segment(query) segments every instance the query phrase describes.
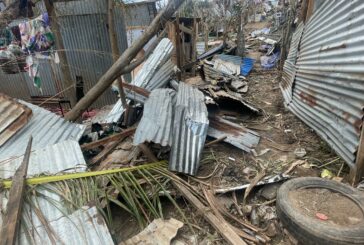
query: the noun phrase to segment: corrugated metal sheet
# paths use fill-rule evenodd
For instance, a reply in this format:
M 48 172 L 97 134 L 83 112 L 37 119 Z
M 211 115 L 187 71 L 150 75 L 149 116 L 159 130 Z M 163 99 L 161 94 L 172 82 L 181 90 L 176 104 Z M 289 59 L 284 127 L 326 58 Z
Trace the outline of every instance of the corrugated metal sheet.
M 173 45 L 168 38 L 163 38 L 160 42 L 148 59 L 147 59 L 142 68 L 139 72 L 135 78 L 130 84 L 144 88 L 150 91 L 154 89 L 159 88 L 166 86 L 175 70 L 173 62 L 170 59 L 173 49 Z M 124 111 L 120 100 L 118 100 L 111 111 L 106 117 L 106 118 L 101 120 L 101 122 L 111 123 L 119 120 L 121 116 Z
M 107 4 L 102 0 L 87 0 L 81 1 L 55 2 L 55 8 L 61 28 L 61 32 L 71 73 L 72 79 L 76 82 L 76 76 L 82 77 L 84 84 L 84 93 L 87 93 L 96 83 L 101 76 L 111 67 L 112 63 L 111 49 L 108 32 L 107 23 Z M 40 76 L 42 84 L 42 92 L 33 86 L 33 83 L 27 73 L 21 73 L 13 75 L 8 75 L 0 72 L 0 87 L 1 91 L 13 97 L 27 100 L 32 96 L 53 96 L 64 89 L 62 81 L 62 76 L 59 65 L 47 60 L 42 60 L 40 66 Z M 118 4 L 114 9 L 115 21 L 115 29 L 117 34 L 119 49 L 121 53 L 127 48 L 126 26 L 123 16 L 124 12 Z M 99 107 L 116 103 L 117 97 L 109 90 L 108 90 L 94 102 L 93 107 Z M 45 11 L 44 2 L 36 4 L 38 8 Z M 130 79 L 130 75 L 125 75 L 126 79 Z M 20 85 L 18 87 L 12 84 Z
M 153 142 L 159 144 L 163 146 L 172 146 L 172 138 L 173 118 L 175 99 L 176 92 L 171 89 L 156 89 L 151 92 L 149 97 L 144 106 L 143 116 L 139 124 L 134 137 L 133 145 L 138 145 L 145 142 Z
M 205 51 L 205 42 L 196 42 L 196 49 L 197 55 L 202 55 Z
M 207 118 L 208 114 L 206 106 L 204 102 L 204 96 L 202 92 L 184 83 L 179 83 L 178 92 L 176 98 L 176 102 L 173 127 L 173 141 L 170 154 L 169 165 L 170 170 L 184 173 L 192 175 L 195 175 L 198 169 L 201 155 L 204 145 L 207 133 L 209 122 Z
M 64 43 L 72 77 L 75 78 L 78 76 L 82 77 L 84 84 L 84 93 L 88 92 L 96 83 L 101 76 L 111 67 L 112 63 L 111 49 L 107 26 L 107 4 L 101 0 L 88 0 L 86 1 L 81 1 L 59 2 L 55 3 L 59 23 L 61 27 L 61 31 Z M 119 49 L 121 53 L 127 46 L 125 23 L 116 23 L 123 18 L 119 18 L 123 13 L 115 14 L 115 29 L 117 33 L 121 32 L 124 35 L 118 35 Z M 118 98 L 108 89 L 103 95 L 99 97 L 93 105 L 99 107 L 110 104 L 114 104 Z M 121 8 L 115 7 L 115 11 L 121 12 Z
M 81 137 L 85 129 L 86 125 L 80 125 L 68 122 L 59 116 L 39 107 L 23 101 L 19 101 L 32 110 L 33 114 L 32 118 L 27 124 L 2 146 L 0 148 L 0 159 L 6 159 L 10 157 L 19 156 L 24 154 L 29 137 L 32 135 L 33 139 L 32 150 L 40 149 L 53 144 L 67 140 L 73 140 L 78 141 Z
M 71 172 L 86 171 L 86 163 L 84 158 L 80 147 L 77 141 L 67 140 L 69 141 L 64 141 L 57 144 L 51 145 L 44 148 L 33 151 L 30 156 L 27 177 L 29 177 L 40 174 L 56 174 L 66 169 L 68 170 L 64 172 Z M 23 155 L 21 156 L 13 157 L 0 161 L 0 179 L 6 179 L 11 178 L 14 174 L 16 170 L 21 164 L 23 159 Z
M 300 43 L 304 27 L 304 24 L 301 22 L 298 27 L 294 34 L 293 34 L 291 43 L 290 50 L 284 65 L 284 72 L 282 77 L 282 81 L 280 85 L 285 101 L 291 102 L 292 98 L 292 87 L 293 81 L 295 77 L 295 72 L 296 68 L 295 65 L 297 60 L 299 44 Z
M 134 1 L 128 4 L 127 2 L 125 14 L 126 24 L 129 27 L 136 26 L 140 27 L 141 26 L 148 26 L 152 21 L 157 14 L 157 12 L 156 5 L 154 1 L 150 2 L 143 1 L 143 3 L 138 3 Z
M 5 95 L 0 93 L 0 147 L 25 125 L 30 119 L 32 115 L 32 111 L 27 107 L 19 103 L 13 99 Z
M 211 137 L 216 138 L 226 137 L 225 142 L 230 144 L 247 152 L 249 152 L 258 145 L 260 138 L 259 134 L 251 130 L 245 128 L 239 125 L 223 119 L 217 117 L 213 118 L 209 118 L 210 124 L 207 134 Z
M 287 92 L 293 94 L 292 101 L 286 101 L 288 108 L 319 134 L 352 168 L 355 163 L 356 154 L 358 147 L 361 127 L 363 122 L 364 92 L 364 73 L 363 69 L 364 55 L 364 48 L 363 44 L 364 38 L 364 18 L 361 14 L 364 10 L 364 1 L 341 1 L 325 1 L 314 13 L 304 28 L 299 50 L 292 90 Z M 283 87 L 287 91 L 290 87 Z
M 112 237 L 104 220 L 98 212 L 96 207 L 90 208 L 86 207 L 83 209 L 78 210 L 68 216 L 63 216 L 60 218 L 49 222 L 49 225 L 55 235 L 56 244 L 72 245 L 77 244 L 97 245 L 101 244 L 106 245 L 114 245 Z M 29 230 L 34 236 L 34 240 L 30 240 L 26 237 L 30 235 L 23 232 L 20 239 L 19 244 L 53 244 L 44 225 L 41 225 Z
M 132 84 L 139 87 L 146 88 L 148 84 L 149 84 L 153 77 L 157 72 L 170 58 L 171 54 L 173 50 L 173 45 L 171 41 L 167 38 L 163 38 L 157 46 L 152 55 L 147 59 L 143 65 L 143 67 L 137 75 L 133 81 Z
M 0 92 L 6 94 L 11 97 L 25 100 L 29 100 L 30 98 L 30 92 L 29 90 L 23 73 L 13 74 L 5 74 L 0 68 Z

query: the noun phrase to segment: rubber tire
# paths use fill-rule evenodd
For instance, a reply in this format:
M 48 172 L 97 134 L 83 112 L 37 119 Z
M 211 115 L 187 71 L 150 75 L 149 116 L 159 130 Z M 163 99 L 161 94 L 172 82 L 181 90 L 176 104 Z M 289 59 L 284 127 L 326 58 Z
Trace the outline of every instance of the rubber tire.
M 290 191 L 307 188 L 325 188 L 340 193 L 354 201 L 362 210 L 364 215 L 364 195 L 358 190 L 346 185 L 333 181 L 325 179 L 313 177 L 302 177 L 290 180 L 284 183 L 278 190 L 276 202 L 277 215 L 285 228 L 297 239 L 300 244 L 309 245 L 334 245 L 364 244 L 364 220 L 358 224 L 348 227 L 335 227 L 332 225 L 325 224 L 324 222 L 316 222 L 312 219 L 298 211 L 297 209 L 292 207 L 288 194 Z

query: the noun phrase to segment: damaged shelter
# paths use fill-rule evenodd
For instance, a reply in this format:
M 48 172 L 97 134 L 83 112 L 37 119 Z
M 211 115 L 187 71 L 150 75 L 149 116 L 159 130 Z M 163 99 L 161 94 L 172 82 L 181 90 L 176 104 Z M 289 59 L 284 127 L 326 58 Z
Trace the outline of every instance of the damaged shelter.
M 171 0 L 165 2 L 150 0 L 115 1 L 111 0 L 39 1 L 33 5 L 27 1 L 34 15 L 17 6 L 17 0 L 11 0 L 0 14 L 5 36 L 12 31 L 0 54 L 0 244 L 243 244 L 364 244 L 364 178 L 363 109 L 362 38 L 364 3 L 358 0 L 348 1 L 341 0 L 325 1 L 300 0 L 296 1 L 240 0 L 221 1 Z M 15 14 L 21 9 L 28 17 Z M 20 38 L 13 33 L 13 29 L 19 29 Z

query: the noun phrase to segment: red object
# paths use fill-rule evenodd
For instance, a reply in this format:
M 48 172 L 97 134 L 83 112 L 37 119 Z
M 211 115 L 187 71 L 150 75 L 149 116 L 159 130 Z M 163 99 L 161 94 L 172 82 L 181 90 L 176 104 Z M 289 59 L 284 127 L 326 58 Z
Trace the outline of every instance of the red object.
M 316 217 L 321 220 L 325 220 L 324 221 L 328 220 L 328 217 L 324 214 L 320 213 L 316 213 Z

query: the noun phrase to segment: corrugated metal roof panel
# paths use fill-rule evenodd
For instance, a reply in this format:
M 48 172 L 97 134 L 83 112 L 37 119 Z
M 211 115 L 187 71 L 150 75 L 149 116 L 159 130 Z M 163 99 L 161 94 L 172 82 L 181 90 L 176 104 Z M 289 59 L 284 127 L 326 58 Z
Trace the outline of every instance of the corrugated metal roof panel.
M 204 145 L 207 133 L 209 122 L 207 118 L 208 114 L 206 106 L 204 102 L 204 96 L 202 92 L 195 88 L 184 83 L 179 83 L 178 92 L 176 98 L 176 103 L 173 127 L 173 141 L 170 155 L 169 166 L 170 170 L 184 173 L 192 175 L 195 175 L 198 169 L 201 155 Z
M 18 131 L 25 126 L 30 119 L 32 115 L 32 111 L 26 106 L 19 103 L 13 99 L 5 95 L 0 93 L 0 147 L 8 140 Z
M 175 96 L 176 92 L 171 89 L 156 89 L 151 92 L 149 97 L 144 106 L 143 116 L 139 124 L 134 137 L 134 145 L 138 145 L 145 142 L 153 142 L 159 144 L 163 146 L 172 146 L 172 140 L 173 116 L 174 110 Z
M 35 105 L 22 101 L 19 102 L 30 108 L 33 113 L 31 120 L 19 131 L 0 148 L 0 159 L 6 159 L 10 157 L 19 156 L 24 154 L 28 140 L 31 134 L 33 137 L 33 141 L 32 150 L 40 149 L 53 144 L 67 140 L 73 140 L 77 141 L 81 138 L 86 126 L 70 123 L 57 115 Z
M 293 81 L 295 77 L 296 68 L 295 66 L 297 59 L 298 54 L 298 50 L 302 35 L 304 28 L 304 24 L 300 23 L 292 37 L 292 40 L 289 53 L 285 63 L 284 66 L 284 72 L 282 78 L 282 82 L 280 85 L 284 97 L 286 101 L 290 102 L 292 98 L 292 87 Z
M 363 123 L 364 93 L 364 73 L 363 69 L 364 55 L 364 48 L 362 44 L 364 40 L 364 17 L 358 13 L 364 12 L 364 2 L 359 0 L 353 1 L 325 1 L 315 12 L 305 26 L 300 45 L 300 49 L 296 65 L 297 69 L 292 88 L 293 97 L 291 102 L 286 100 L 289 109 L 317 132 L 352 168 L 355 164 L 356 152 L 358 148 L 361 127 Z
M 33 151 L 30 156 L 28 169 L 27 176 L 29 177 L 34 176 L 40 174 L 56 174 L 67 169 L 68 170 L 64 172 L 86 171 L 86 163 L 79 145 L 77 141 L 67 140 L 69 141 L 64 141 L 57 144 L 51 145 L 44 148 Z M 11 178 L 14 174 L 16 170 L 21 164 L 23 159 L 23 155 L 14 157 L 0 161 L 0 179 L 6 179 Z
M 76 211 L 68 216 L 63 216 L 58 219 L 53 220 L 48 223 L 49 226 L 53 231 L 56 244 L 72 245 L 76 244 L 99 245 L 99 244 L 112 245 L 114 244 L 111 235 L 105 222 L 98 212 L 96 207 L 90 208 L 86 207 Z M 54 244 L 49 237 L 50 234 L 47 230 L 44 225 L 40 225 L 29 230 L 33 236 L 34 240 L 27 239 L 28 234 L 23 231 L 20 238 L 19 244 Z
M 226 136 L 227 138 L 223 141 L 230 144 L 247 152 L 249 152 L 258 145 L 260 138 L 259 134 L 251 130 L 245 128 L 239 125 L 223 119 L 216 117 L 214 118 L 209 118 L 210 124 L 207 134 L 211 137 L 216 138 L 220 138 Z
M 144 64 L 142 68 L 131 84 L 137 86 L 144 88 L 150 91 L 154 89 L 163 87 L 167 84 L 171 77 L 174 72 L 174 65 L 170 58 L 173 50 L 173 46 L 171 42 L 168 38 L 162 39 L 153 52 Z M 120 100 L 118 100 L 111 111 L 107 116 L 105 120 L 101 120 L 109 123 L 116 122 L 120 119 L 122 114 L 124 111 Z

